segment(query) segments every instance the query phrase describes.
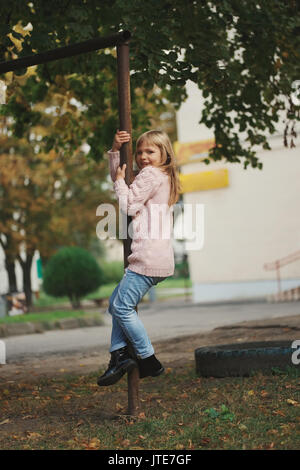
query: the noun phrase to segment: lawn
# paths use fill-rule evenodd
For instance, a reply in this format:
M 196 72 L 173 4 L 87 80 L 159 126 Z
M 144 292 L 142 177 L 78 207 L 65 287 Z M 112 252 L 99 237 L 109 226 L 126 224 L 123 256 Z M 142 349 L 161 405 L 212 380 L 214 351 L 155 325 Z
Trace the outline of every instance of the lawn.
M 177 279 L 169 278 L 160 283 L 156 287 L 158 296 L 160 295 L 159 292 L 162 289 L 169 288 L 178 288 L 191 287 L 192 283 L 190 279 L 187 280 L 183 279 Z M 40 293 L 40 298 L 34 301 L 34 305 L 37 307 L 42 307 L 65 303 L 65 302 L 69 303 L 69 299 L 66 297 L 57 298 L 49 296 L 42 291 Z M 98 290 L 90 294 L 83 298 L 83 299 L 105 298 L 109 297 L 112 293 L 117 284 L 115 283 L 111 283 L 106 285 L 101 286 Z
M 99 317 L 99 313 L 95 312 L 96 313 L 88 313 L 82 310 L 73 310 L 69 311 L 61 310 L 55 310 L 57 311 L 42 312 L 24 314 L 20 315 L 1 317 L 0 319 L 0 323 L 11 323 L 34 322 L 53 322 L 64 319 L 69 318 L 80 318 L 95 317 L 95 316 Z
M 258 373 L 246 378 L 201 378 L 196 376 L 193 363 L 183 367 L 166 370 L 165 374 L 157 378 L 148 378 L 141 381 L 140 392 L 142 408 L 137 419 L 126 415 L 127 401 L 127 382 L 125 377 L 117 384 L 111 387 L 99 388 L 96 383 L 96 377 L 102 372 L 87 375 L 69 376 L 58 373 L 55 378 L 24 382 L 14 381 L 0 384 L 0 398 L 2 405 L 0 428 L 0 449 L 7 449 L 147 449 L 273 449 L 299 449 L 299 373 L 291 370 L 287 372 L 277 371 L 269 375 Z
M 32 322 L 39 321 L 47 321 L 54 322 L 61 319 L 70 318 L 78 318 L 99 315 L 96 313 L 88 313 L 83 310 L 71 310 L 60 308 L 59 307 L 66 303 L 69 308 L 70 304 L 68 297 L 63 297 L 57 298 L 49 296 L 44 292 L 40 290 L 39 298 L 34 300 L 34 306 L 37 311 L 39 307 L 44 309 L 47 307 L 53 307 L 58 306 L 58 309 L 54 311 L 44 311 L 25 314 L 12 316 L 0 317 L 0 323 Z M 167 279 L 156 286 L 157 298 L 176 297 L 181 296 L 186 294 L 173 294 L 161 295 L 159 291 L 166 288 L 170 289 L 181 288 L 185 287 L 185 279 Z M 108 298 L 111 294 L 116 286 L 116 283 L 111 283 L 101 287 L 96 291 L 88 295 L 82 299 L 95 299 Z M 191 287 L 191 281 L 187 280 L 187 287 Z

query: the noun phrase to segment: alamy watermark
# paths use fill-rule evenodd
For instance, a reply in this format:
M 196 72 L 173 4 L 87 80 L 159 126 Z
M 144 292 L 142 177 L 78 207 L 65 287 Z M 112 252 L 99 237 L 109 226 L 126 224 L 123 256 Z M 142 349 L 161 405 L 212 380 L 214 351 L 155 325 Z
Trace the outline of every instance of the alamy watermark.
M 0 105 L 6 104 L 6 91 L 7 85 L 6 87 L 5 81 L 4 83 L 1 79 L 0 82 Z
M 171 238 L 185 242 L 185 247 L 186 251 L 190 251 L 201 250 L 204 245 L 204 204 L 176 204 L 170 208 L 167 204 L 151 204 L 149 213 L 145 206 L 141 204 L 133 204 L 128 206 L 127 197 L 120 197 L 119 202 L 119 228 L 118 239 L 126 239 L 128 235 L 132 240 L 137 239 L 166 240 Z M 102 240 L 117 238 L 117 215 L 115 207 L 111 204 L 106 203 L 98 205 L 95 215 L 104 217 L 98 223 L 96 227 L 96 233 L 98 238 Z M 127 214 L 133 217 L 127 228 Z
M 5 365 L 6 363 L 6 346 L 4 341 L 2 340 L 0 340 L 0 365 Z
M 300 340 L 294 340 L 291 346 L 292 349 L 297 349 L 293 352 L 291 360 L 294 365 L 299 365 L 300 363 Z

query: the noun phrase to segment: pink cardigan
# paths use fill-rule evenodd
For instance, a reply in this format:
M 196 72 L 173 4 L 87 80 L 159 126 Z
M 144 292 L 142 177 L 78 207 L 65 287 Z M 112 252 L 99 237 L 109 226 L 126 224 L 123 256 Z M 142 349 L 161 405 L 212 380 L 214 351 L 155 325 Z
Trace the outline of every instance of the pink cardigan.
M 174 275 L 174 254 L 172 241 L 173 225 L 173 206 L 169 207 L 168 203 L 170 191 L 170 185 L 168 175 L 162 172 L 159 168 L 149 165 L 142 169 L 136 177 L 132 184 L 128 187 L 123 178 L 116 181 L 116 171 L 120 164 L 120 153 L 110 151 L 108 153 L 109 157 L 110 171 L 111 178 L 114 183 L 114 189 L 118 198 L 120 208 L 122 212 L 132 216 L 132 221 L 129 225 L 129 233 L 132 239 L 131 248 L 131 253 L 128 257 L 128 268 L 133 271 L 147 276 L 156 277 L 167 277 Z

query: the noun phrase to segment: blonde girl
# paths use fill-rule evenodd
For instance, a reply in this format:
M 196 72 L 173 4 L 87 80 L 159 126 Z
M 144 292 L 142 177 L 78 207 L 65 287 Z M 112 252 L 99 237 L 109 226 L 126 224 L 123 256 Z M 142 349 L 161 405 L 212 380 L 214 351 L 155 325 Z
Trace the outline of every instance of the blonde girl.
M 113 385 L 127 372 L 138 366 L 140 377 L 157 376 L 164 372 L 164 368 L 154 354 L 154 350 L 144 326 L 135 309 L 142 298 L 152 286 L 174 274 L 174 256 L 172 240 L 173 215 L 172 208 L 179 198 L 180 188 L 179 180 L 176 170 L 175 158 L 171 143 L 167 134 L 159 130 L 152 130 L 142 134 L 137 140 L 135 156 L 136 162 L 139 172 L 132 184 L 128 187 L 124 180 L 126 164 L 120 167 L 120 147 L 131 138 L 127 131 L 117 131 L 111 149 L 108 153 L 110 172 L 121 211 L 133 217 L 131 253 L 128 257 L 128 266 L 125 270 L 124 276 L 111 295 L 108 310 L 112 317 L 111 348 L 110 346 L 111 359 L 107 370 L 97 381 L 99 386 Z M 132 344 L 136 357 L 131 357 L 127 348 L 128 341 Z

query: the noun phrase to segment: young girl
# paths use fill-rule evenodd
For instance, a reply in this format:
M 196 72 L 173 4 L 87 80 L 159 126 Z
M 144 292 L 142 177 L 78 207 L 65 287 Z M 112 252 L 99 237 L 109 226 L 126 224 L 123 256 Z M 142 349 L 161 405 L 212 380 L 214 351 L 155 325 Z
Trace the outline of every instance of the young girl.
M 143 133 L 137 140 L 135 158 L 139 172 L 132 184 L 128 187 L 124 180 L 126 164 L 120 169 L 120 147 L 131 138 L 127 131 L 117 131 L 109 155 L 110 172 L 121 210 L 131 216 L 133 229 L 131 248 L 131 253 L 128 257 L 128 266 L 125 270 L 124 276 L 111 295 L 108 310 L 112 316 L 111 352 L 111 359 L 107 370 L 97 381 L 99 386 L 113 385 L 127 372 L 138 366 L 140 377 L 157 376 L 164 372 L 164 368 L 154 354 L 154 350 L 143 324 L 138 315 L 135 308 L 150 288 L 170 276 L 174 275 L 174 255 L 171 236 L 172 228 L 172 207 L 178 200 L 180 187 L 172 145 L 166 133 L 159 131 L 154 130 Z M 129 340 L 132 345 L 137 358 L 137 363 L 129 354 L 127 344 Z M 160 220 L 162 214 L 162 231 Z

